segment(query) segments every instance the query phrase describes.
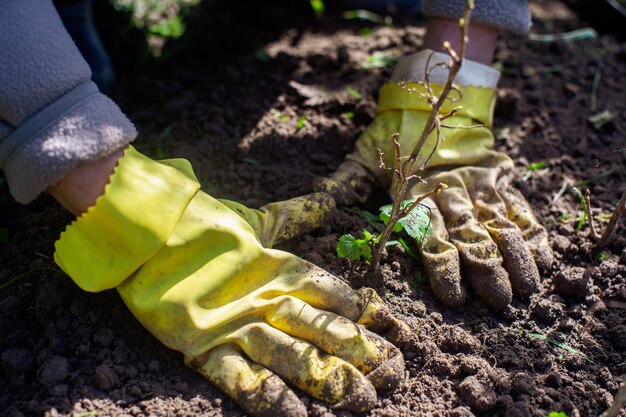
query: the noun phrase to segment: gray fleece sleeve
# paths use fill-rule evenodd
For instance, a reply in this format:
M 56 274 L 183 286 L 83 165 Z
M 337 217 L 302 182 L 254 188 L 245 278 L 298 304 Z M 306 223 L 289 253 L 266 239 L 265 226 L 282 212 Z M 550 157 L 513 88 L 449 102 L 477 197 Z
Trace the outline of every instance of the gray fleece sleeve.
M 527 34 L 530 27 L 530 14 L 527 0 L 475 0 L 475 7 L 471 18 L 472 22 L 478 23 L 496 28 L 502 31 L 506 31 L 521 34 Z M 462 16 L 466 0 L 423 0 L 422 7 L 423 12 L 426 16 L 452 19 L 456 19 Z
M 135 128 L 114 102 L 99 92 L 90 79 L 91 73 L 89 67 L 66 31 L 53 5 L 51 0 L 3 0 L 0 12 L 0 167 L 4 170 L 11 193 L 18 202 L 27 203 L 33 200 L 44 190 L 64 177 L 67 172 L 82 162 L 96 161 L 124 147 L 137 136 Z

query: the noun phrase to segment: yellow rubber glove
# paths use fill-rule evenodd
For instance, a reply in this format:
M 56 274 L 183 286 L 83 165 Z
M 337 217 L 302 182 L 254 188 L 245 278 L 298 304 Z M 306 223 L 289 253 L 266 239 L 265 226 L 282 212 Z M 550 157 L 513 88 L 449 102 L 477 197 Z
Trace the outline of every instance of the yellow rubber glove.
M 294 229 L 279 231 L 281 213 L 299 213 L 302 217 L 317 210 L 296 209 L 301 201 L 309 209 L 327 205 L 330 198 L 319 194 L 311 199 L 290 200 L 285 211 L 279 202 L 265 209 L 268 215 L 228 202 L 241 216 L 221 202 L 202 192 L 188 162 L 184 160 L 154 161 L 129 148 L 121 159 L 104 194 L 89 211 L 67 228 L 56 243 L 55 262 L 80 286 L 89 292 L 116 288 L 133 314 L 164 344 L 183 353 L 186 362 L 234 400 L 248 413 L 255 416 L 307 416 L 307 410 L 286 382 L 335 407 L 360 412 L 371 408 L 376 402 L 376 389 L 393 388 L 404 376 L 404 361 L 401 353 L 394 345 L 374 331 L 399 344 L 412 336 L 408 327 L 393 317 L 372 289 L 354 291 L 333 275 L 291 254 L 263 247 L 260 242 L 293 235 Z M 320 218 L 316 213 L 307 223 L 312 224 Z M 267 234 L 260 240 L 258 231 Z
M 423 171 L 416 172 L 429 184 L 418 183 L 410 189 L 407 198 L 418 197 L 441 182 L 449 187 L 424 203 L 432 209 L 433 233 L 420 248 L 425 269 L 436 297 L 447 306 L 460 306 L 467 296 L 462 276 L 470 281 L 476 293 L 492 308 L 499 310 L 511 303 L 513 291 L 524 297 L 538 290 L 540 276 L 538 268 L 549 269 L 552 259 L 546 231 L 538 222 L 522 195 L 510 187 L 513 163 L 509 157 L 493 150 L 494 139 L 490 130 L 496 94 L 495 88 L 460 84 L 461 97 L 454 91 L 450 94 L 456 101 L 446 100 L 440 112 L 445 115 L 454 108 L 459 108 L 455 115 L 445 120 L 445 125 L 453 128 L 443 128 L 444 141 L 432 152 L 436 141 L 435 131 L 428 139 L 418 159 L 417 168 L 432 154 Z M 357 141 L 354 150 L 331 177 L 319 181 L 316 188 L 331 193 L 338 204 L 348 205 L 364 201 L 375 184 L 393 193 L 396 178 L 393 171 L 380 168 L 379 149 L 384 153 L 383 159 L 386 167 L 394 168 L 396 152 L 391 137 L 398 131 L 401 155 L 409 156 L 428 119 L 430 106 L 425 96 L 425 88 L 417 83 L 391 83 L 381 87 L 376 118 Z M 471 63 L 472 73 L 480 72 L 481 64 Z M 442 90 L 442 84 L 431 83 L 436 94 Z

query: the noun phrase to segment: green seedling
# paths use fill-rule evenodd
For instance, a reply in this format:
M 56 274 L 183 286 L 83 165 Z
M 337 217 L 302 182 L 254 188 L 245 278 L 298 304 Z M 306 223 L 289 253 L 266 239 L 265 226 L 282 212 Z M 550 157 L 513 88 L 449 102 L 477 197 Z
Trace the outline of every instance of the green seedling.
M 364 28 L 360 30 L 359 31 L 359 35 L 365 37 L 366 37 L 372 34 L 372 28 Z
M 583 216 L 579 217 L 576 229 L 578 231 L 582 230 L 583 226 L 590 216 L 589 212 L 589 208 L 582 192 L 576 187 L 571 187 L 572 191 L 578 196 L 583 209 Z
M 559 411 L 560 412 L 555 411 L 551 411 L 548 415 L 548 417 L 568 417 L 568 416 L 565 412 Z
M 362 99 L 361 98 L 361 93 L 357 90 L 350 86 L 347 86 L 346 89 L 349 95 L 358 100 Z
M 310 0 L 310 5 L 316 17 L 320 17 L 324 14 L 325 6 L 324 1 L 320 0 Z
M 369 56 L 366 60 L 361 66 L 365 69 L 375 69 L 393 66 L 395 66 L 397 62 L 397 58 L 392 56 L 377 52 Z
M 299 119 L 297 123 L 297 128 L 298 130 L 302 129 L 305 125 L 306 121 L 306 116 L 304 115 L 302 115 Z
M 544 341 L 550 344 L 558 347 L 565 350 L 570 353 L 581 353 L 578 350 L 564 343 L 557 340 L 551 338 L 545 335 L 537 333 L 527 333 L 526 336 L 530 338 L 536 338 Z
M 407 211 L 413 204 L 413 207 L 407 215 L 399 219 L 391 230 L 396 233 L 405 232 L 419 243 L 421 242 L 432 233 L 432 225 L 430 219 L 430 212 L 426 207 L 416 204 L 414 199 L 407 200 L 402 203 L 402 209 Z M 371 261 L 376 250 L 374 247 L 380 243 L 383 234 L 374 234 L 364 229 L 363 232 L 364 237 L 360 239 L 356 238 L 350 234 L 344 234 L 339 239 L 336 251 L 338 256 L 357 261 L 362 259 L 367 261 Z M 380 222 L 387 226 L 391 217 L 392 205 L 386 205 L 380 208 L 380 213 L 378 218 L 366 211 L 360 210 L 349 210 L 367 220 L 373 228 L 380 227 Z M 411 257 L 418 258 L 416 254 L 401 236 L 396 240 L 389 240 L 385 241 L 385 246 L 400 244 Z
M 529 180 L 532 176 L 533 172 L 539 170 L 547 170 L 547 168 L 545 168 L 545 161 L 539 161 L 529 164 L 526 168 L 527 171 L 522 180 L 525 181 Z
M 338 243 L 336 250 L 338 256 L 342 258 L 347 258 L 354 261 L 358 261 L 362 259 L 369 261 L 372 259 L 372 254 L 370 242 L 376 238 L 365 229 L 362 231 L 364 236 L 362 239 L 358 239 L 350 234 L 345 234 L 340 237 Z
M 392 20 L 391 16 L 382 16 L 367 10 L 361 9 L 356 10 L 351 10 L 343 12 L 343 18 L 349 20 L 362 20 L 371 22 L 376 24 L 392 26 Z
M 147 25 L 147 30 L 149 34 L 171 39 L 178 39 L 184 34 L 185 30 L 185 25 L 180 15 L 177 15 L 172 18 L 153 24 Z
M 398 245 L 402 247 L 405 251 L 408 254 L 415 259 L 420 259 L 414 251 L 402 237 L 400 237 L 396 240 L 389 240 L 386 244 L 386 246 L 393 246 Z
M 396 232 L 406 231 L 408 235 L 420 242 L 421 242 L 432 233 L 432 225 L 430 217 L 430 211 L 424 205 L 415 205 L 413 209 L 407 213 L 407 215 L 399 219 L 392 230 Z M 389 204 L 380 208 L 381 213 L 379 217 L 386 226 L 390 222 L 393 205 Z M 405 210 L 411 207 L 415 203 L 415 199 L 402 201 L 401 210 Z
M 601 260 L 599 261 L 603 261 L 607 259 L 608 259 L 608 254 L 602 250 L 595 255 L 596 259 Z
M 350 120 L 354 118 L 354 112 L 350 111 L 344 113 L 341 115 Z
M 536 338 L 544 341 L 549 344 L 553 345 L 570 353 L 578 353 L 582 355 L 593 364 L 596 364 L 594 362 L 581 352 L 565 343 L 551 338 L 545 335 L 537 333 L 526 333 L 526 337 L 532 338 Z

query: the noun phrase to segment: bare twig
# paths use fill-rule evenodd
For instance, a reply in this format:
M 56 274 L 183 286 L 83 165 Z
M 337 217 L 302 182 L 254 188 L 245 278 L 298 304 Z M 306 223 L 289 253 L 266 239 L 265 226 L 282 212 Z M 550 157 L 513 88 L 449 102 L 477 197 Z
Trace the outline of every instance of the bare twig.
M 584 198 L 589 211 L 588 220 L 593 238 L 597 241 L 598 248 L 603 249 L 610 243 L 614 232 L 617 227 L 619 220 L 626 210 L 626 188 L 625 188 L 619 201 L 603 233 L 599 234 L 595 226 L 595 223 L 591 214 L 590 189 L 586 190 Z
M 409 207 L 402 209 L 402 205 L 409 187 L 414 178 L 422 179 L 415 174 L 415 166 L 425 144 L 432 133 L 436 130 L 436 139 L 432 150 L 420 165 L 419 170 L 423 170 L 444 138 L 441 132 L 442 128 L 455 128 L 441 123 L 442 121 L 454 115 L 458 109 L 452 109 L 448 113 L 440 114 L 442 107 L 447 99 L 452 103 L 459 101 L 462 97 L 461 90 L 453 83 L 462 65 L 468 40 L 468 33 L 471 15 L 474 5 L 473 0 L 467 0 L 463 15 L 459 21 L 460 35 L 459 50 L 455 51 L 447 41 L 443 43 L 443 48 L 451 58 L 451 62 L 442 62 L 431 65 L 431 60 L 434 52 L 428 56 L 424 71 L 424 80 L 417 82 L 426 90 L 426 94 L 418 92 L 422 98 L 427 100 L 431 108 L 427 121 L 414 147 L 406 160 L 402 161 L 398 140 L 399 134 L 394 134 L 391 139 L 394 143 L 396 154 L 394 171 L 396 179 L 394 197 L 389 221 L 380 236 L 377 244 L 373 251 L 371 271 L 378 272 L 382 252 L 395 226 L 400 219 L 408 215 L 420 202 L 445 188 L 445 184 L 439 184 L 432 190 L 417 198 Z M 448 69 L 447 79 L 439 95 L 435 94 L 433 87 L 429 81 L 432 71 L 438 67 Z M 451 91 L 458 92 L 458 98 L 448 97 Z M 400 83 L 399 85 L 411 90 L 406 83 Z M 381 167 L 388 169 L 385 165 L 381 157 Z
M 613 233 L 617 227 L 619 220 L 626 210 L 626 188 L 625 188 L 615 210 L 612 215 L 607 226 L 599 239 L 597 244 L 599 248 L 604 248 L 610 243 Z

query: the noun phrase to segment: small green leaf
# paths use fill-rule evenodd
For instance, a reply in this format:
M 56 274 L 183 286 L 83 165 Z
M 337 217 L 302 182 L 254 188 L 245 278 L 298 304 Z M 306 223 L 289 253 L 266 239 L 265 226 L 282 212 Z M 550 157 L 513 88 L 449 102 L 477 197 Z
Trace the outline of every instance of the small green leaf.
M 523 177 L 522 179 L 523 181 L 527 181 L 531 178 L 534 171 L 541 170 L 548 171 L 548 168 L 545 168 L 545 162 L 543 161 L 540 161 L 532 163 L 526 167 L 527 171 Z
M 534 333 L 527 333 L 526 335 L 527 337 L 536 338 L 545 341 L 550 344 L 554 345 L 567 351 L 571 353 L 579 353 L 579 351 L 564 343 L 554 339 L 550 338 L 547 336 L 542 334 Z
M 323 13 L 325 9 L 325 5 L 323 0 L 310 0 L 310 4 L 312 9 L 313 10 L 316 17 L 320 17 Z
M 372 31 L 372 29 L 370 28 L 364 28 L 359 31 L 359 35 L 365 37 L 371 35 Z
M 185 30 L 185 26 L 183 22 L 181 17 L 177 15 L 177 16 L 148 26 L 148 31 L 150 34 L 160 36 L 165 38 L 169 38 L 176 39 L 183 35 Z
M 527 171 L 532 171 L 544 168 L 545 166 L 545 162 L 543 161 L 540 161 L 532 163 L 526 167 Z
M 578 231 L 582 230 L 583 227 L 588 218 L 589 214 L 589 210 L 584 197 L 583 193 L 576 187 L 571 187 L 572 191 L 578 196 L 581 204 L 583 208 L 583 216 L 582 216 L 578 219 L 578 223 L 576 229 Z
M 425 206 L 417 205 L 409 214 L 399 220 L 394 227 L 393 231 L 398 232 L 403 229 L 413 238 L 421 241 L 427 237 L 432 233 L 432 225 L 430 217 L 430 212 Z M 386 226 L 390 220 L 392 205 L 387 205 L 380 208 L 381 212 L 379 216 L 382 221 L 383 221 Z M 410 206 L 415 200 L 412 199 L 403 201 L 400 208 L 403 210 Z
M 338 256 L 357 261 L 363 258 L 369 261 L 372 257 L 371 249 L 368 243 L 373 237 L 369 232 L 363 230 L 365 237 L 364 239 L 357 239 L 353 236 L 349 234 L 344 234 L 339 238 L 336 250 Z
M 568 415 L 564 412 L 551 411 L 548 415 L 548 417 L 568 417 Z
M 398 240 L 404 249 L 409 255 L 415 259 L 420 259 L 416 254 L 409 246 L 407 242 L 402 238 L 400 237 Z
M 343 113 L 343 116 L 347 118 L 348 119 L 353 119 L 354 117 L 354 112 L 351 111 Z
M 350 86 L 347 86 L 346 89 L 349 95 L 358 100 L 362 99 L 361 98 L 361 95 L 359 91 Z
M 599 251 L 595 256 L 597 260 L 603 261 L 607 259 L 608 258 L 608 254 L 606 252 L 602 251 Z
M 297 128 L 298 130 L 303 128 L 305 124 L 306 120 L 306 116 L 304 115 L 302 115 L 299 119 L 297 124 Z

